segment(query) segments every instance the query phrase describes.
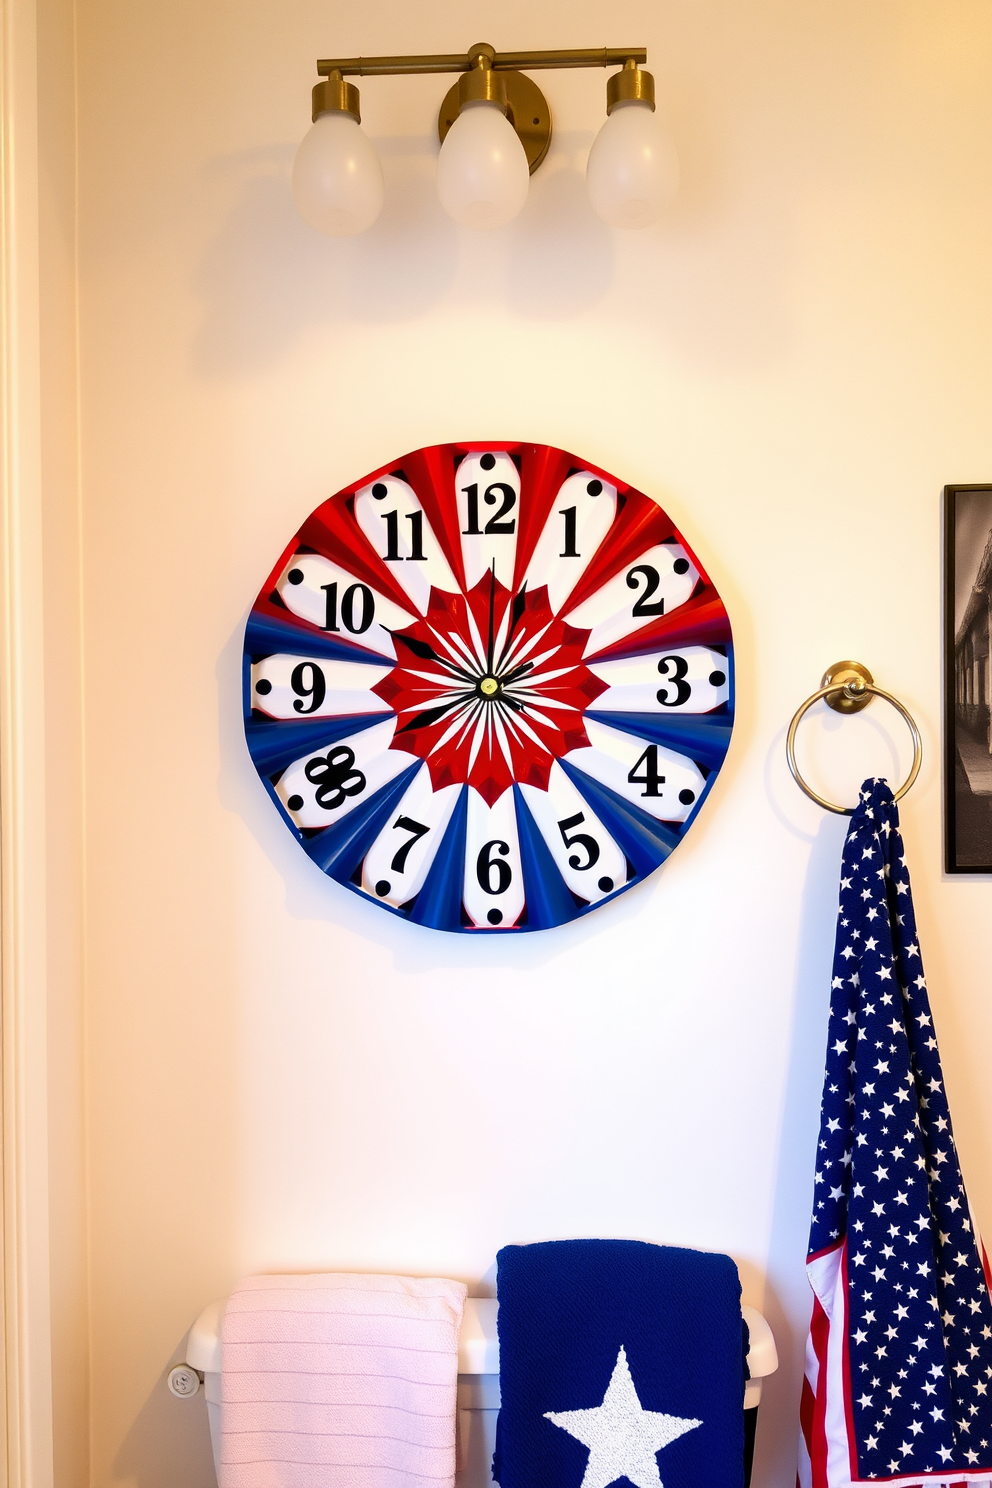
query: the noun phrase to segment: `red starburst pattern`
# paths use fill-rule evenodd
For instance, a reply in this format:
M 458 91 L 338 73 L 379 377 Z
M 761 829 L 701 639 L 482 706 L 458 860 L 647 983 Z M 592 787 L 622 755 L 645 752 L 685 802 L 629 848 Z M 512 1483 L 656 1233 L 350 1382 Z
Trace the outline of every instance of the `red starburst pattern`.
M 589 631 L 570 626 L 552 613 L 545 587 L 512 595 L 493 575 L 486 575 L 467 595 L 432 589 L 426 616 L 393 636 L 398 660 L 392 671 L 373 689 L 398 715 L 393 746 L 426 760 L 435 789 L 469 781 L 491 806 L 515 780 L 546 790 L 553 759 L 588 744 L 582 713 L 607 687 L 581 662 Z

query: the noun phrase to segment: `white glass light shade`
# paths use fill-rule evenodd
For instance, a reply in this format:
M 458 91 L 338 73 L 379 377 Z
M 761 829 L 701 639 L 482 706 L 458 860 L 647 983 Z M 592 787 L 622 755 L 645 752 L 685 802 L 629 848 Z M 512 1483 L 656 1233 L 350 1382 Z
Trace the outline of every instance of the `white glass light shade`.
M 449 216 L 460 225 L 478 229 L 493 229 L 509 223 L 523 209 L 529 186 L 529 167 L 523 145 L 499 106 L 491 102 L 475 101 L 464 105 L 448 132 L 441 147 L 437 167 L 437 189 L 442 205 Z
M 384 189 L 381 165 L 375 150 L 353 116 L 344 112 L 334 111 L 319 115 L 299 146 L 293 167 L 292 186 L 294 200 L 300 214 L 308 224 L 323 233 L 334 236 L 348 236 L 363 232 L 375 221 L 383 205 Z
M 679 167 L 674 145 L 648 103 L 632 100 L 617 104 L 594 140 L 587 163 L 587 190 L 593 208 L 599 217 L 612 226 L 627 228 L 645 227 L 656 221 L 675 196 L 678 187 Z

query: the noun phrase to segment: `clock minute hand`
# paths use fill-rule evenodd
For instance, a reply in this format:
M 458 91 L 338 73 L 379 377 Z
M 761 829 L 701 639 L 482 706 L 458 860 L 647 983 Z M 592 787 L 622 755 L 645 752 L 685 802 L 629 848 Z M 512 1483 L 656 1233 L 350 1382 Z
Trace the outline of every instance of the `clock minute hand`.
M 488 675 L 492 675 L 494 650 L 494 608 L 496 576 L 495 571 L 495 560 L 493 560 L 491 575 L 489 610 L 488 641 L 486 657 L 486 669 Z

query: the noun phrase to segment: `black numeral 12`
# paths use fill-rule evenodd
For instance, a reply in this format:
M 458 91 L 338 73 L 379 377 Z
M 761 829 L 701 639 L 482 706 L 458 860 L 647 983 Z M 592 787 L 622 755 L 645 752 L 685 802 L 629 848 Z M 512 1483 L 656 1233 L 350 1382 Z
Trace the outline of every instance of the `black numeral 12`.
M 480 528 L 479 495 L 478 486 L 475 482 L 462 490 L 467 498 L 467 514 L 468 524 L 462 535 L 512 535 L 515 530 L 515 519 L 507 516 L 516 504 L 516 494 L 512 487 L 504 483 L 498 482 L 487 487 L 483 499 L 487 505 L 501 504 L 496 512 L 487 522 L 484 528 Z
M 399 514 L 396 510 L 380 514 L 387 525 L 387 550 L 383 561 L 390 562 L 402 561 L 399 549 Z M 411 526 L 411 552 L 407 557 L 407 561 L 426 561 L 423 549 L 423 512 L 415 511 L 405 515 Z

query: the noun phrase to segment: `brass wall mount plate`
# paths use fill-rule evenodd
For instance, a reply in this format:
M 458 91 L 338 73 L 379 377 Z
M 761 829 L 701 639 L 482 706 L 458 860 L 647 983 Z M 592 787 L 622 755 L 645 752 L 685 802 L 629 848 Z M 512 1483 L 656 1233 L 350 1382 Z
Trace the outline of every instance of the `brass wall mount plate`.
M 867 688 L 861 695 L 853 696 L 845 691 L 834 693 L 823 699 L 831 709 L 843 714 L 851 714 L 859 712 L 871 702 L 872 694 L 866 690 L 874 685 L 874 679 L 869 670 L 857 661 L 845 660 L 834 664 L 824 673 L 820 686 L 824 688 L 834 686 L 845 688 L 854 684 L 856 690 L 861 684 Z
M 525 73 L 500 70 L 499 76 L 505 83 L 509 119 L 522 143 L 527 156 L 530 173 L 534 173 L 546 157 L 552 134 L 552 121 L 549 103 L 542 90 Z M 459 102 L 459 85 L 457 81 L 445 94 L 438 117 L 438 136 L 442 143 L 458 114 Z

